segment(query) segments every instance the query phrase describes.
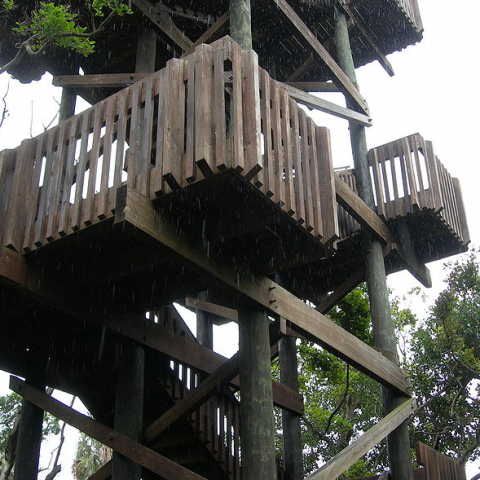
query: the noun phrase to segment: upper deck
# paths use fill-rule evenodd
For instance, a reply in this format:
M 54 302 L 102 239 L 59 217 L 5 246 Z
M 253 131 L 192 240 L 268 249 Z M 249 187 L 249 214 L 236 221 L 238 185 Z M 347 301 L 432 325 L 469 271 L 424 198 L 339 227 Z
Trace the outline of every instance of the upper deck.
M 161 214 L 175 222 L 180 229 L 201 240 L 227 262 L 244 261 L 255 273 L 270 274 L 288 270 L 287 278 L 305 278 L 320 291 L 327 291 L 354 272 L 361 262 L 358 218 L 363 210 L 344 210 L 344 193 L 338 191 L 338 178 L 342 178 L 353 187 L 351 172 L 333 173 L 329 130 L 316 125 L 278 83 L 259 66 L 255 52 L 242 50 L 228 36 L 209 46 L 202 45 L 186 58 L 170 60 L 165 69 L 149 76 L 35 138 L 25 140 L 19 148 L 2 152 L 0 167 L 0 244 L 37 259 L 67 256 L 71 262 L 97 259 L 119 241 L 119 229 L 111 229 L 121 201 L 116 194 L 123 185 L 152 200 Z M 406 222 L 419 260 L 426 262 L 462 251 L 469 242 L 459 185 L 446 171 L 434 154 L 432 145 L 417 134 L 370 151 L 370 160 L 380 218 L 392 227 L 401 221 Z M 405 267 L 395 259 L 392 245 L 389 254 L 391 270 Z M 351 192 L 350 205 L 362 202 Z M 315 269 L 305 277 L 303 268 Z

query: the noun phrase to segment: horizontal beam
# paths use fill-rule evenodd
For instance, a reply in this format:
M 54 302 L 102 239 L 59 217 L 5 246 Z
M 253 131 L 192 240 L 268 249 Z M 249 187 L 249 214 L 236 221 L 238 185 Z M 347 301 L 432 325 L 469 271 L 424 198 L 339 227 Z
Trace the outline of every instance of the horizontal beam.
M 133 0 L 133 4 L 153 23 L 178 46 L 184 51 L 188 50 L 194 43 L 177 27 L 169 14 L 159 9 L 152 3 L 147 0 Z
M 334 83 L 330 82 L 302 82 L 287 81 L 285 84 L 303 91 L 308 92 L 340 92 L 338 88 Z
M 39 269 L 28 263 L 24 257 L 16 252 L 4 247 L 0 251 L 0 279 L 7 282 L 36 299 L 64 312 L 81 321 L 85 321 L 96 327 L 105 327 L 114 332 L 123 335 L 172 358 L 209 374 L 217 369 L 228 359 L 195 342 L 190 342 L 187 349 L 184 341 L 163 332 L 161 327 L 157 324 L 144 322 L 142 316 L 138 314 L 125 314 L 105 315 L 101 307 L 94 311 L 85 311 L 76 307 L 79 298 L 92 298 L 89 293 L 79 289 L 79 286 L 64 278 L 57 277 L 47 270 Z M 303 414 L 303 403 L 302 396 L 290 389 L 276 382 L 272 382 L 274 403 L 278 406 L 298 414 Z M 231 383 L 237 388 L 241 388 L 239 378 L 234 378 Z
M 337 105 L 333 103 L 313 95 L 290 85 L 278 82 L 281 87 L 285 89 L 290 97 L 291 97 L 299 103 L 304 105 L 312 109 L 316 109 L 359 124 L 367 127 L 371 126 L 371 118 L 366 115 L 357 112 L 351 109 Z
M 408 399 L 385 417 L 377 424 L 365 433 L 357 440 L 343 450 L 327 463 L 315 472 L 307 476 L 305 480 L 333 480 L 337 478 L 368 452 L 407 419 L 412 415 L 416 407 L 416 403 L 415 399 Z
M 186 480 L 205 480 L 205 478 L 181 466 L 124 435 L 78 412 L 39 390 L 28 385 L 17 377 L 10 377 L 10 389 L 38 407 L 72 426 L 136 463 L 168 480 L 176 480 L 180 478 Z
M 145 73 L 123 73 L 119 74 L 100 74 L 78 75 L 66 75 L 54 76 L 52 82 L 54 86 L 73 88 L 124 88 L 142 79 L 151 74 Z
M 290 321 L 293 329 L 314 340 L 331 352 L 350 362 L 357 368 L 386 385 L 410 396 L 407 377 L 400 367 L 384 357 L 379 353 L 277 284 L 266 277 L 255 276 L 218 263 L 208 256 L 200 244 L 195 244 L 190 238 L 188 243 L 173 223 L 156 212 L 150 200 L 132 189 L 121 187 L 118 191 L 115 213 L 115 224 L 123 228 L 131 228 L 139 235 L 145 235 L 158 241 L 186 262 L 189 267 L 203 275 L 206 279 L 214 282 L 221 288 L 238 293 L 243 293 L 269 310 L 275 315 L 281 316 Z
M 288 3 L 286 0 L 271 0 L 283 13 L 286 17 L 312 48 L 316 55 L 320 57 L 329 69 L 334 77 L 334 81 L 338 82 L 338 86 L 361 111 L 368 116 L 369 112 L 366 102 L 355 85 L 350 80 L 342 69 L 331 56 L 325 48 Z
M 220 317 L 231 321 L 238 322 L 238 314 L 236 310 L 206 301 L 197 299 L 198 298 L 187 297 L 185 300 L 185 306 L 188 307 L 201 310 L 205 312 L 213 314 Z

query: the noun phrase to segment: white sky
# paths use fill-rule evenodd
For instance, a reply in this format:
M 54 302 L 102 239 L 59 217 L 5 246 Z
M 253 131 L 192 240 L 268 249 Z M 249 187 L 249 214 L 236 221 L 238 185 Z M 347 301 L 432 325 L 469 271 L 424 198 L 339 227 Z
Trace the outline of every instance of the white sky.
M 476 0 L 419 0 L 425 32 L 422 43 L 388 57 L 396 74 L 391 79 L 377 62 L 357 70 L 358 81 L 363 95 L 368 101 L 374 125 L 367 130 L 368 145 L 372 147 L 417 132 L 433 142 L 436 154 L 452 175 L 460 179 L 473 244 L 480 245 L 480 223 L 475 213 L 480 190 L 480 126 L 478 116 L 480 109 L 479 81 L 480 69 L 478 65 L 480 48 L 480 35 L 477 22 L 480 17 L 480 2 Z M 27 86 L 11 81 L 7 100 L 10 116 L 0 130 L 0 150 L 17 147 L 25 137 L 40 133 L 54 116 L 61 93 L 59 89 L 52 87 L 45 75 L 44 81 Z M 346 122 L 338 119 L 323 121 L 319 115 L 318 123 L 327 125 L 332 130 L 334 166 L 344 166 L 350 164 L 348 132 Z M 391 276 L 389 280 L 396 293 L 402 294 L 418 284 L 407 272 Z M 442 287 L 442 261 L 429 265 L 435 285 L 430 294 L 433 299 Z M 5 74 L 0 76 L 0 99 L 6 90 L 9 77 Z M 69 466 L 64 460 L 65 469 L 57 480 L 71 479 Z M 6 391 L 6 376 L 0 374 L 0 395 Z M 469 477 L 478 471 L 478 465 L 469 467 Z

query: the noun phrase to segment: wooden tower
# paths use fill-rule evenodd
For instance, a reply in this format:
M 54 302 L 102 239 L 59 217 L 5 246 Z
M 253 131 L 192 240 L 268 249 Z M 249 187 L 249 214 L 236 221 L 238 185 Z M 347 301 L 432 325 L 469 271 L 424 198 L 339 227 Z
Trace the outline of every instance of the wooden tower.
M 94 475 L 92 479 L 187 479 L 299 480 L 302 476 L 299 425 L 304 403 L 296 388 L 295 338 L 301 336 L 316 342 L 384 385 L 397 404 L 376 427 L 310 478 L 333 480 L 388 434 L 394 443 L 396 429 L 411 413 L 414 402 L 409 382 L 390 347 L 371 348 L 323 315 L 370 274 L 372 267 L 365 263 L 365 239 L 380 247 L 382 268 L 388 273 L 406 269 L 426 285 L 430 280 L 424 263 L 464 251 L 469 241 L 460 188 L 435 155 L 432 143 L 416 134 L 358 154 L 363 128 L 370 125 L 369 111 L 340 52 L 342 21 L 347 35 L 352 70 L 376 59 L 391 73 L 386 55 L 421 41 L 422 26 L 416 0 L 259 0 L 254 2 L 217 0 L 132 0 L 133 14 L 116 20 L 98 39 L 98 52 L 86 59 L 51 51 L 41 62 L 23 62 L 10 73 L 28 83 L 48 69 L 64 90 L 60 124 L 12 150 L 0 152 L 0 368 L 26 379 L 12 378 L 11 387 L 25 398 L 18 450 L 16 478 L 36 479 L 42 409 L 50 412 L 114 449 L 114 459 Z M 364 167 L 333 173 L 329 130 L 315 124 L 298 103 L 344 118 L 351 126 L 354 155 L 364 157 Z M 238 321 L 241 350 L 229 360 L 212 351 L 212 324 Z M 79 396 L 94 418 L 86 418 L 44 394 L 47 385 Z M 284 467 L 275 465 L 272 404 L 284 409 Z M 240 42 L 238 8 L 251 15 L 251 49 L 242 48 L 230 35 Z M 198 334 L 196 339 L 172 306 L 174 301 L 198 312 Z M 323 101 L 307 91 L 343 91 L 349 108 Z M 271 381 L 270 360 L 279 350 L 282 364 L 282 384 Z M 93 107 L 73 117 L 74 96 L 89 100 Z M 409 478 L 410 465 L 396 466 L 391 465 L 395 478 Z M 373 182 L 370 201 L 358 174 L 360 169 Z M 5 38 L 0 57 L 13 51 L 14 38 Z

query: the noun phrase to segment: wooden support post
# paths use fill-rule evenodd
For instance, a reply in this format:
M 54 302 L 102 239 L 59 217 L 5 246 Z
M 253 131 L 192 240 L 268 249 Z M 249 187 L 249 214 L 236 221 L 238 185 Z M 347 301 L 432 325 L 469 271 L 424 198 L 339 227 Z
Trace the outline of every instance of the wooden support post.
M 365 243 L 366 276 L 370 302 L 375 346 L 396 356 L 396 341 L 393 323 L 391 317 L 382 247 L 379 241 L 367 235 Z M 350 122 L 350 132 L 356 179 L 360 196 L 370 208 L 374 208 L 374 199 L 367 156 L 368 151 L 365 130 L 363 126 Z M 407 426 L 404 422 L 388 436 L 387 440 L 391 473 L 394 480 L 413 480 L 413 468 Z M 339 64 L 353 83 L 356 84 L 356 77 L 351 50 L 346 17 L 342 12 L 336 9 L 335 36 Z M 394 410 L 404 399 L 390 389 L 384 387 L 384 406 L 386 415 Z
M 60 105 L 58 121 L 60 123 L 64 121 L 69 118 L 75 114 L 76 100 L 77 97 L 75 88 L 63 87 L 62 91 L 62 95 Z
M 230 14 L 230 35 L 244 50 L 252 50 L 251 18 L 251 13 L 250 0 L 230 0 L 229 6 Z
M 16 450 L 15 463 L 14 480 L 36 480 L 38 474 L 39 460 L 42 437 L 42 431 L 44 411 L 40 408 L 26 399 L 24 399 L 22 405 Z M 26 381 L 27 384 L 40 390 L 44 391 L 45 385 L 46 364 L 42 362 L 38 362 L 35 369 L 37 373 L 35 376 L 29 375 Z
M 121 362 L 117 375 L 117 381 L 115 399 L 115 411 L 114 424 L 115 430 L 140 444 L 143 427 L 144 376 L 144 348 L 134 343 L 128 341 L 117 345 Z M 142 473 L 141 465 L 114 451 L 113 460 L 112 480 L 140 480 Z
M 200 309 L 196 309 L 197 333 L 197 339 L 200 344 L 208 348 L 213 350 L 213 322 L 212 315 L 209 313 Z M 203 301 L 210 301 L 209 291 L 205 291 L 198 294 L 198 300 Z
M 242 480 L 276 480 L 276 471 L 274 437 L 273 404 L 271 382 L 271 369 L 269 331 L 269 324 L 265 310 L 261 307 L 255 306 L 242 298 L 239 302 L 239 340 L 240 376 L 242 388 L 241 399 L 241 430 L 242 452 Z
M 285 480 L 299 480 L 303 479 L 303 459 L 300 416 L 288 411 L 282 410 L 283 439 L 284 467 L 284 476 Z M 280 375 L 281 383 L 297 392 L 299 387 L 298 376 L 296 338 L 291 336 L 284 336 L 279 342 Z

